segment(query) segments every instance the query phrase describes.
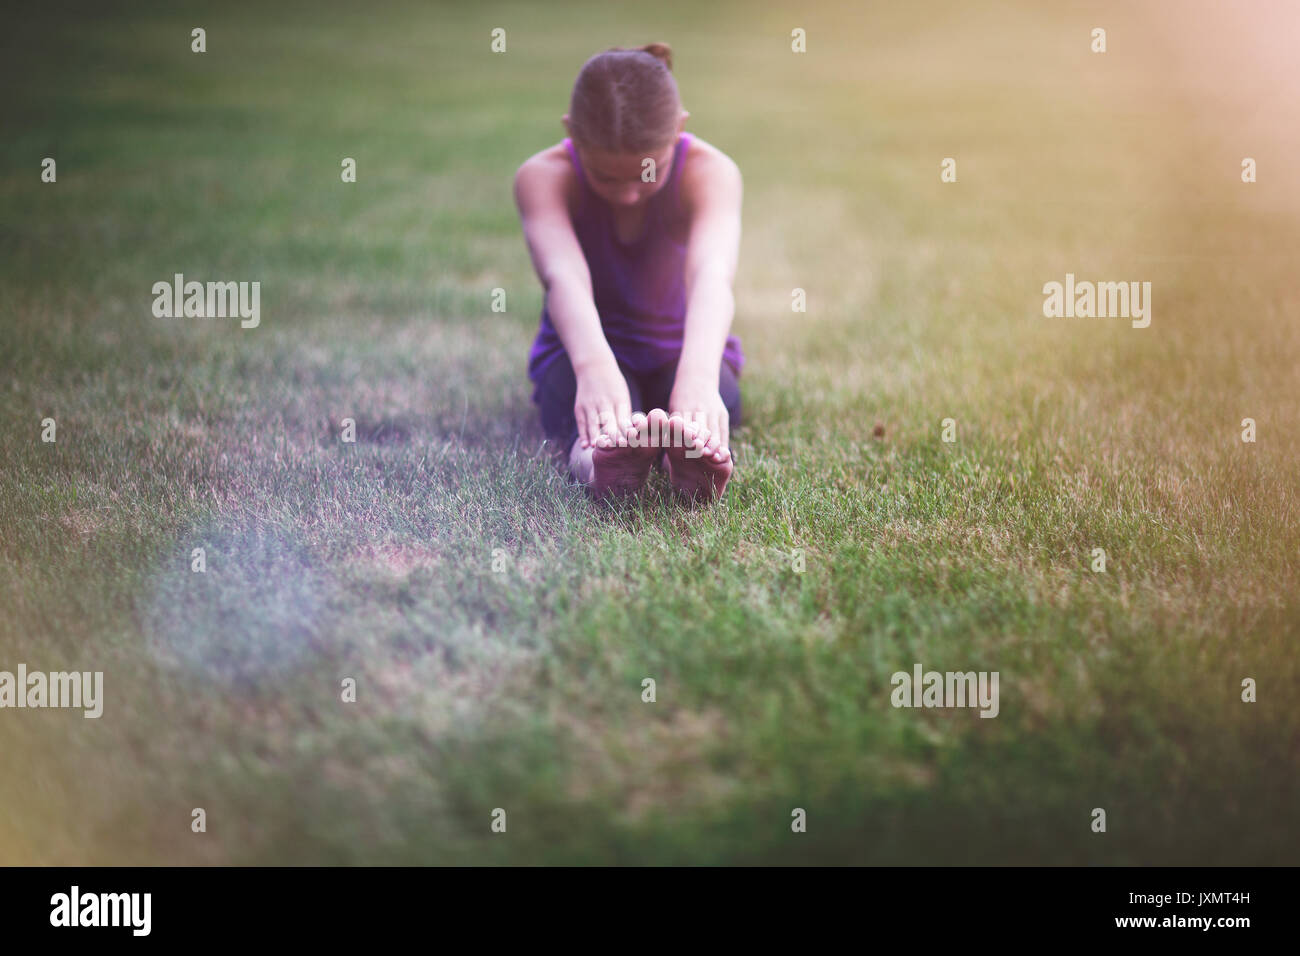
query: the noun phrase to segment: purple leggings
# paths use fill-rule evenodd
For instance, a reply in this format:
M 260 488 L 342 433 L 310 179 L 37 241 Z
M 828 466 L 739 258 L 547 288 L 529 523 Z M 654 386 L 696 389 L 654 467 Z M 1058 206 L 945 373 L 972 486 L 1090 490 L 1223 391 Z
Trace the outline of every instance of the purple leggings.
M 539 407 L 542 425 L 547 437 L 557 442 L 567 452 L 579 435 L 574 410 L 577 387 L 575 375 L 567 354 L 561 353 L 543 370 L 536 384 L 533 400 Z M 675 361 L 651 372 L 637 373 L 619 361 L 619 368 L 628 386 L 632 412 L 646 413 L 655 408 L 668 409 L 668 402 L 675 379 L 677 365 Z M 741 424 L 741 396 L 736 372 L 725 359 L 720 365 L 719 382 L 720 396 L 728 412 L 730 429 L 734 429 Z

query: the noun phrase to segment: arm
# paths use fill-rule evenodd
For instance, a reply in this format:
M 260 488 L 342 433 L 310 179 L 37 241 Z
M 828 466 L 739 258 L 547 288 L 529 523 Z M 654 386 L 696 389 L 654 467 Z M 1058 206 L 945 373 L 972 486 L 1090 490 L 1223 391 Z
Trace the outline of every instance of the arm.
M 687 307 L 683 347 L 670 402 L 670 413 L 680 413 L 689 420 L 702 420 L 711 434 L 703 452 L 708 455 L 729 447 L 729 420 L 718 389 L 721 360 L 734 315 L 734 296 L 732 290 L 740 243 L 743 184 L 738 166 L 726 156 L 711 155 L 709 165 L 699 164 L 696 168 L 700 175 L 690 186 L 692 219 L 685 264 L 685 280 Z
M 594 300 L 589 269 L 572 226 L 564 194 L 564 171 L 536 156 L 519 167 L 514 180 L 514 194 L 533 265 L 544 288 L 547 310 L 572 364 L 578 388 L 574 407 L 580 440 L 584 447 L 594 444 L 601 432 L 615 439 L 631 427 L 630 393 L 603 332 Z

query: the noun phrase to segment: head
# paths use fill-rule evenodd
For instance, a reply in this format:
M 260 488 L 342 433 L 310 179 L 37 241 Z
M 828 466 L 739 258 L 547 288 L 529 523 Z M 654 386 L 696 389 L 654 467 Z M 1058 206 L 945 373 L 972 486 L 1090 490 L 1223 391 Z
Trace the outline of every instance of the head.
M 603 200 L 628 209 L 643 204 L 669 180 L 675 145 L 689 115 L 683 108 L 671 70 L 671 50 L 666 44 L 651 44 L 635 49 L 614 48 L 594 56 L 585 63 L 574 84 L 569 111 L 561 118 L 578 152 L 590 186 Z M 655 160 L 655 182 L 641 181 L 645 158 Z

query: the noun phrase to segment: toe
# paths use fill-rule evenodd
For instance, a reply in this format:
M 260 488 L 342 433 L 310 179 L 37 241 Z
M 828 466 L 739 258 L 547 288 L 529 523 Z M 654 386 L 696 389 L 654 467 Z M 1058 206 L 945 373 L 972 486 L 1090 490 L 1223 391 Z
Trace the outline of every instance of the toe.
M 646 418 L 646 432 L 648 444 L 654 447 L 665 447 L 669 442 L 669 417 L 663 409 L 655 408 L 650 411 Z

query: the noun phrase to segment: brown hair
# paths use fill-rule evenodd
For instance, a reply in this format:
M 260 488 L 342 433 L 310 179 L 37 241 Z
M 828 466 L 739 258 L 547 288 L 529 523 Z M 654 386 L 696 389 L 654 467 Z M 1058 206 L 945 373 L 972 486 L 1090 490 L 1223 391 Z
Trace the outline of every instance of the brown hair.
M 572 139 L 580 145 L 612 152 L 648 152 L 665 146 L 672 140 L 681 111 L 680 97 L 671 70 L 672 62 L 671 49 L 667 44 L 651 43 L 635 49 L 612 48 L 588 59 L 580 71 L 573 87 L 569 112 Z

